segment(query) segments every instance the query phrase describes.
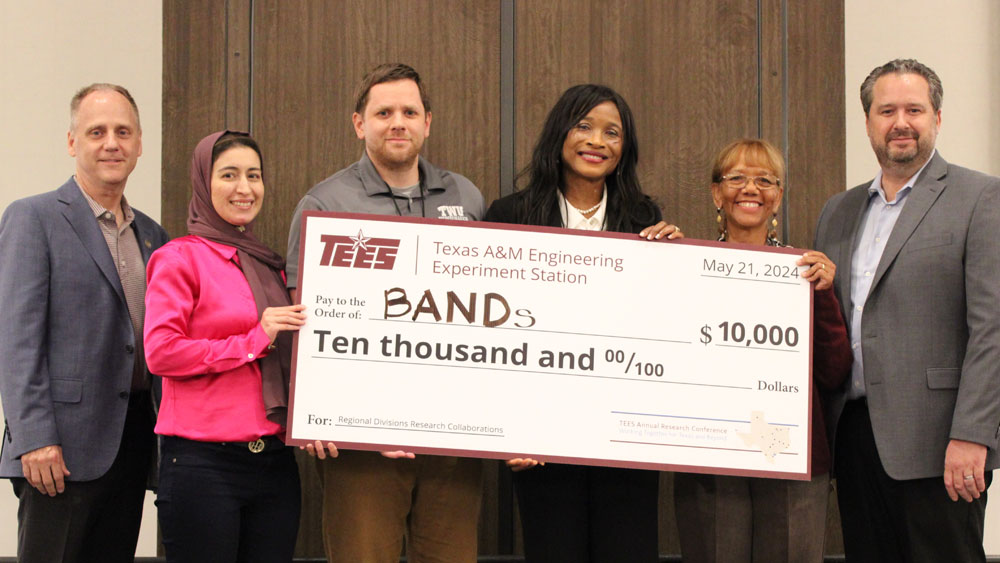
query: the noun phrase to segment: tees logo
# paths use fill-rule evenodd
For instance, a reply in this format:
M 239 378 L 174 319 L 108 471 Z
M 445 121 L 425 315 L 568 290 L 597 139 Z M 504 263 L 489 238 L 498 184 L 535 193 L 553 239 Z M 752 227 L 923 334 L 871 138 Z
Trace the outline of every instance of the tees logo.
M 389 270 L 393 268 L 400 242 L 398 239 L 378 238 L 365 237 L 360 230 L 356 236 L 326 235 L 321 235 L 320 239 L 323 244 L 323 250 L 320 262 L 320 266 Z
M 464 206 L 458 205 L 442 205 L 437 207 L 439 214 L 439 218 L 443 219 L 464 220 L 468 220 L 464 212 Z

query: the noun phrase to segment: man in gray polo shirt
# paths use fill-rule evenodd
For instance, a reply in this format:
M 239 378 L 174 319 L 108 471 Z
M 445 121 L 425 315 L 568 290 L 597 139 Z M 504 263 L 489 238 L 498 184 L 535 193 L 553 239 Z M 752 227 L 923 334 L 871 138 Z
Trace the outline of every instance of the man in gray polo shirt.
M 419 456 L 397 452 L 346 451 L 338 453 L 334 445 L 317 443 L 306 448 L 316 456 L 323 485 L 323 522 L 325 551 L 329 562 L 398 562 L 405 533 L 409 561 L 475 561 L 477 553 L 477 525 L 481 491 L 481 460 L 439 456 Z M 317 184 L 305 195 L 296 208 L 289 233 L 287 279 L 289 289 L 297 288 L 297 270 L 302 212 L 306 210 L 333 211 L 461 220 L 481 220 L 485 210 L 483 198 L 475 185 L 461 175 L 438 169 L 419 156 L 431 122 L 430 104 L 417 72 L 406 64 L 382 64 L 367 74 L 361 83 L 352 120 L 357 136 L 366 143 L 360 160 Z

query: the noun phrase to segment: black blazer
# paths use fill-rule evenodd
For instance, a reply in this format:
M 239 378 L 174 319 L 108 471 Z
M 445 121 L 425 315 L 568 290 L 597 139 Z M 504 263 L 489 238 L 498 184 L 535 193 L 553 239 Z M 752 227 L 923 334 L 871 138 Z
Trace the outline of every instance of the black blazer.
M 495 200 L 488 209 L 484 217 L 485 221 L 492 222 L 524 225 L 529 224 L 525 218 L 526 200 L 527 196 L 526 192 L 522 190 Z M 662 217 L 660 210 L 647 195 L 641 202 L 642 209 L 637 209 L 627 214 L 625 224 L 618 232 L 625 232 L 638 233 L 643 229 L 660 221 Z M 562 227 L 561 213 L 557 205 L 553 205 L 549 212 L 547 222 L 539 226 Z M 642 218 L 648 215 L 648 221 L 638 221 L 642 223 L 637 225 L 636 217 Z

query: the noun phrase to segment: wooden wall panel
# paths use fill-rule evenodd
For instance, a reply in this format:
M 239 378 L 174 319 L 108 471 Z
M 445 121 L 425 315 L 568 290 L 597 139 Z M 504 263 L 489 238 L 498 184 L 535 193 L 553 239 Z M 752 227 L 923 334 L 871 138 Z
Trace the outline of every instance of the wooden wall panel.
M 788 63 L 789 71 L 788 106 L 789 140 L 789 173 L 786 200 L 790 216 L 790 244 L 802 248 L 812 248 L 815 227 L 824 203 L 833 195 L 846 189 L 846 162 L 844 58 L 844 0 L 828 0 L 824 2 L 788 2 Z M 842 274 L 850 273 L 844 268 Z
M 221 2 L 186 2 L 178 0 L 168 0 L 163 3 L 164 46 L 163 53 L 162 162 L 162 223 L 171 237 L 184 236 L 186 232 L 187 209 L 191 191 L 190 176 L 191 153 L 197 141 L 206 135 L 224 126 L 226 117 L 227 35 L 226 3 Z
M 273 1 L 254 1 L 253 129 L 269 161 L 267 182 L 270 197 L 258 235 L 269 244 L 285 249 L 288 220 L 299 198 L 314 184 L 358 159 L 364 147 L 351 126 L 355 89 L 365 73 L 379 63 L 399 61 L 412 65 L 421 75 L 430 96 L 432 113 L 431 133 L 422 153 L 436 165 L 463 174 L 481 189 L 488 201 L 498 195 L 499 122 L 499 1 L 432 0 L 419 2 Z
M 172 237 L 185 235 L 188 202 L 190 198 L 190 159 L 194 146 L 205 135 L 224 128 L 247 131 L 249 127 L 251 26 L 250 21 L 250 0 L 228 0 L 224 2 L 187 2 L 179 0 L 168 0 L 163 3 L 164 41 L 163 59 L 162 158 L 162 223 Z
M 757 73 L 756 0 L 733 0 L 717 2 L 664 2 L 657 0 L 598 0 L 582 3 L 571 0 L 521 1 L 517 5 L 516 108 L 517 166 L 524 166 L 549 109 L 568 86 L 585 82 L 605 83 L 620 92 L 629 104 L 636 118 L 640 151 L 639 172 L 645 190 L 662 206 L 665 218 L 680 225 L 689 237 L 715 238 L 714 208 L 708 193 L 710 160 L 723 144 L 736 137 L 757 134 Z
M 769 141 L 781 150 L 785 150 L 784 142 L 786 110 L 784 101 L 786 77 L 784 55 L 786 40 L 786 32 L 784 27 L 785 15 L 783 8 L 786 0 L 759 0 L 759 19 L 758 23 L 760 51 L 759 56 L 760 63 L 759 74 L 759 131 L 758 136 Z
M 226 0 L 226 103 L 225 128 L 247 132 L 251 129 L 251 96 L 252 48 L 253 41 L 252 32 L 252 0 Z
M 846 154 L 844 99 L 844 0 L 830 0 L 814 3 L 787 2 L 787 13 L 783 12 L 783 0 L 761 0 L 761 38 L 762 46 L 761 113 L 762 135 L 785 151 L 788 167 L 784 197 L 789 221 L 787 243 L 800 248 L 811 248 L 816 222 L 825 200 L 845 188 Z M 787 133 L 788 147 L 784 147 L 784 137 Z

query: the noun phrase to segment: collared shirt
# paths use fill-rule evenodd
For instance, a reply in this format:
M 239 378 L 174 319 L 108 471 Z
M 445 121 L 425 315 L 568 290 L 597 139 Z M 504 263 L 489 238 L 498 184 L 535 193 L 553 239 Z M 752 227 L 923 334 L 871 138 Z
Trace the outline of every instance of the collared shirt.
M 135 358 L 131 390 L 136 391 L 150 390 L 150 382 L 146 371 L 142 344 L 143 324 L 145 313 L 144 301 L 146 288 L 145 277 L 145 266 L 135 233 L 131 227 L 135 218 L 134 212 L 123 195 L 121 201 L 121 210 L 124 215 L 124 222 L 119 227 L 114 213 L 92 198 L 81 186 L 81 192 L 88 203 L 97 221 L 117 270 L 124 293 L 135 336 Z
M 155 429 L 158 434 L 212 442 L 247 441 L 282 432 L 281 426 L 267 419 L 263 399 L 261 375 L 257 360 L 268 353 L 269 338 L 260 324 L 256 303 L 246 277 L 240 268 L 237 248 L 190 235 L 171 241 L 152 254 L 148 266 L 146 345 L 150 369 L 162 378 L 162 399 Z
M 851 386 L 847 394 L 850 399 L 866 396 L 863 363 L 861 328 L 864 308 L 877 269 L 887 242 L 917 178 L 934 156 L 933 152 L 928 159 L 916 174 L 910 177 L 891 202 L 887 201 L 882 184 L 882 174 L 881 169 L 868 188 L 869 198 L 868 206 L 862 221 L 862 228 L 855 247 L 851 267 L 851 296 L 852 318 L 850 330 L 851 345 L 854 359 L 851 380 Z
M 605 228 L 605 219 L 607 203 L 607 191 L 606 188 L 603 192 L 601 201 L 598 208 L 595 213 L 588 218 L 583 215 L 578 209 L 568 203 L 561 190 L 557 190 L 560 212 L 563 225 L 567 228 L 574 229 L 596 231 L 603 231 Z
M 298 279 L 297 263 L 303 212 L 309 210 L 408 216 L 453 220 L 475 221 L 482 220 L 485 210 L 485 205 L 479 189 L 462 175 L 435 167 L 421 156 L 418 162 L 422 192 L 405 195 L 390 189 L 382 179 L 365 151 L 359 161 L 341 170 L 317 184 L 302 198 L 294 212 L 289 232 L 286 272 L 288 287 L 297 287 Z

